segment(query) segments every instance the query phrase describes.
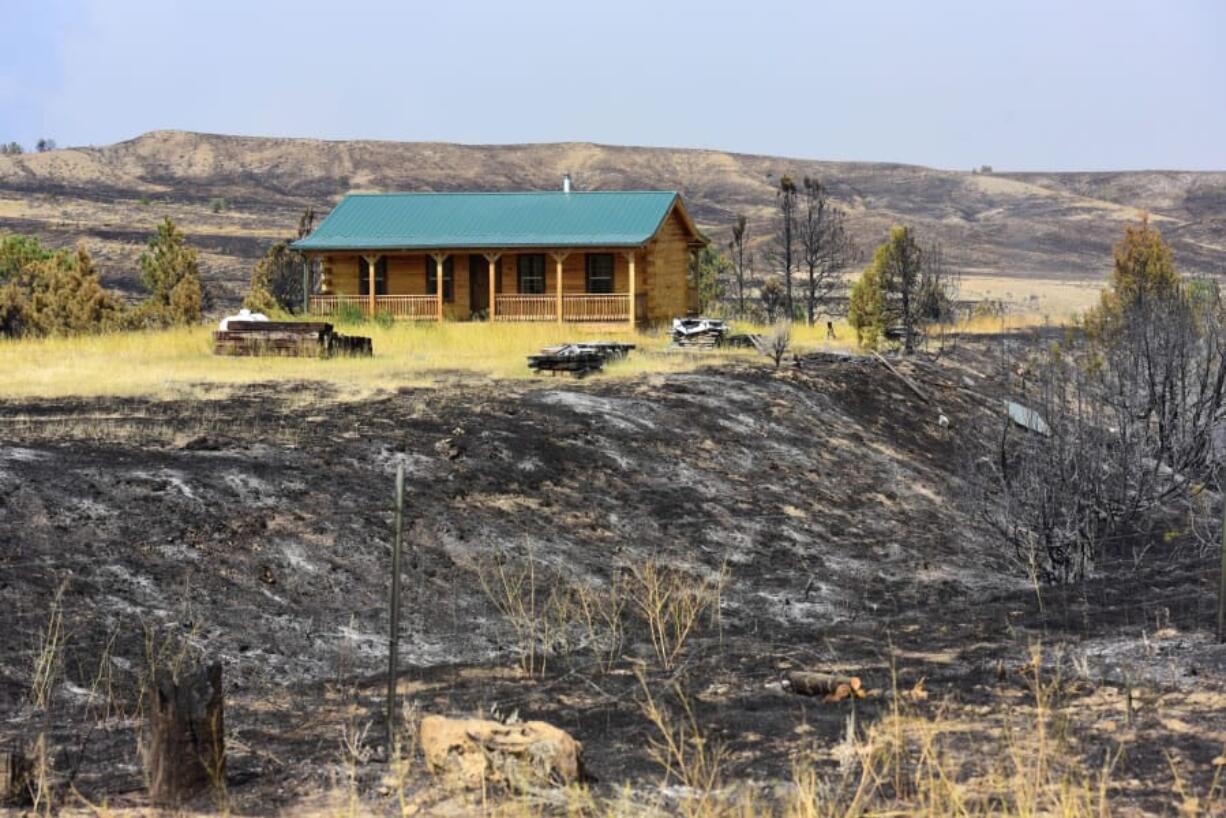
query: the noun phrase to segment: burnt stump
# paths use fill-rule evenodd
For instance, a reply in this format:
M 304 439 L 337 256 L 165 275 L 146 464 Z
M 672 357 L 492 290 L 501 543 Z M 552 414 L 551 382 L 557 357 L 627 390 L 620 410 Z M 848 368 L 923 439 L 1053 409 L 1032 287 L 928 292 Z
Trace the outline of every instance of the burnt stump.
M 176 679 L 168 673 L 158 674 L 148 716 L 145 762 L 151 801 L 161 805 L 180 805 L 211 787 L 220 788 L 225 785 L 224 707 L 221 664 L 216 663 Z

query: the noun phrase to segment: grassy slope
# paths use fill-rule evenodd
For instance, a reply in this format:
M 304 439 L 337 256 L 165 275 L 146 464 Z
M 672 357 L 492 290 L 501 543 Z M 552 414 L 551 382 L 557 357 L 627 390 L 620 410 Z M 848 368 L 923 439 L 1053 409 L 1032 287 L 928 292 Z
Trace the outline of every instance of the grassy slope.
M 233 388 L 252 383 L 310 381 L 331 385 L 341 397 L 356 398 L 407 385 L 426 385 L 454 378 L 487 380 L 532 378 L 525 357 L 544 346 L 577 339 L 601 337 L 553 324 L 522 325 L 455 322 L 441 325 L 400 323 L 385 328 L 373 323 L 341 328 L 345 333 L 372 336 L 375 355 L 367 359 L 255 358 L 214 357 L 211 353 L 211 327 L 196 327 L 63 338 L 0 341 L 0 371 L 5 374 L 0 397 L 136 395 L 167 397 L 228 393 Z M 756 357 L 756 352 L 743 350 L 684 352 L 669 349 L 670 337 L 665 332 L 612 333 L 609 337 L 634 343 L 637 348 L 627 361 L 611 364 L 605 376 L 624 379 L 650 373 L 687 371 L 723 360 Z M 824 326 L 793 326 L 793 348 L 798 352 L 852 350 L 855 331 L 839 320 L 835 340 L 826 340 Z M 991 332 L 1043 323 L 1043 315 L 1031 313 L 973 320 L 958 327 L 963 332 Z M 767 327 L 744 327 L 765 334 Z

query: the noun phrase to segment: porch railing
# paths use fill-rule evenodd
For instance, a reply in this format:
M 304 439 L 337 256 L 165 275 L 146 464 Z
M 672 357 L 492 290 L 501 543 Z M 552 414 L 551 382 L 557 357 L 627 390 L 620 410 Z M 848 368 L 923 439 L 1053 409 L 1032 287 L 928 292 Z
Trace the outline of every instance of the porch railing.
M 567 321 L 626 321 L 629 317 L 629 294 L 581 294 L 571 295 L 563 294 L 563 318 Z
M 629 320 L 629 295 L 624 293 L 616 294 L 564 294 L 562 298 L 562 320 L 570 322 L 613 322 Z M 558 307 L 556 295 L 496 295 L 496 320 L 511 321 L 541 321 L 558 320 Z
M 557 308 L 556 295 L 503 295 L 496 295 L 496 320 L 503 321 L 534 321 L 557 320 Z
M 397 318 L 433 320 L 437 318 L 437 301 L 435 295 L 380 295 L 375 297 L 375 310 Z M 369 313 L 369 295 L 337 295 L 312 295 L 310 302 L 310 310 L 313 315 L 328 316 L 335 316 L 343 309 L 356 309 L 365 315 Z
M 569 322 L 620 322 L 629 320 L 630 298 L 628 293 L 599 294 L 564 293 L 562 299 L 562 320 Z M 558 317 L 557 294 L 497 294 L 496 299 L 496 320 L 512 322 L 556 321 Z M 375 297 L 375 311 L 398 319 L 433 320 L 437 319 L 437 303 L 435 295 L 380 295 Z M 323 317 L 336 316 L 342 312 L 351 310 L 367 316 L 371 310 L 369 296 L 353 294 L 311 295 L 310 314 Z M 646 298 L 644 293 L 637 293 L 635 300 L 636 319 L 645 319 Z

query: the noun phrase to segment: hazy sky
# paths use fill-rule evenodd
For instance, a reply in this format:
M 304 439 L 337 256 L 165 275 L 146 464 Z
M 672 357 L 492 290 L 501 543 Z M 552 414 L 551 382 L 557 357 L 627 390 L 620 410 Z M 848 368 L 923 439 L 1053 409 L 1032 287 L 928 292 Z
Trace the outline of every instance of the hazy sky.
M 239 134 L 496 143 L 587 140 L 605 143 L 713 148 L 811 158 L 898 161 L 961 169 L 989 163 L 998 170 L 1167 168 L 1226 170 L 1226 0 L 1041 0 L 742 2 L 463 0 L 297 0 L 0 0 L 0 141 L 55 138 L 61 146 L 110 143 L 161 127 Z

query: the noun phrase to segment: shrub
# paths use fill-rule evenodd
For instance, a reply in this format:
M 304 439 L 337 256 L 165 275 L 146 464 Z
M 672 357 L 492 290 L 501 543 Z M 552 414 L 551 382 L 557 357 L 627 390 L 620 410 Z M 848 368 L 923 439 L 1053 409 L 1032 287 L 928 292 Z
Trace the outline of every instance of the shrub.
M 765 340 L 765 345 L 768 353 L 777 371 L 790 346 L 791 340 L 791 322 L 783 321 L 776 324 L 771 333 Z
M 187 244 L 184 235 L 168 216 L 158 227 L 157 233 L 149 240 L 146 250 L 140 257 L 141 283 L 150 294 L 132 314 L 130 323 L 136 326 L 168 326 L 200 322 L 203 313 L 205 296 L 199 277 L 199 265 L 197 252 Z
M 911 228 L 896 225 L 887 241 L 879 245 L 870 264 L 853 287 L 849 309 L 849 321 L 856 330 L 862 347 L 875 347 L 887 329 L 900 331 L 905 352 L 913 352 L 916 339 L 922 338 L 928 326 L 950 319 L 957 288 L 957 278 L 946 268 L 941 247 L 935 243 L 924 247 L 919 244 Z
M 100 331 L 117 325 L 125 315 L 122 301 L 102 287 L 91 257 L 82 244 L 73 252 L 62 250 L 46 258 L 28 263 L 0 290 L 0 335 L 15 336 L 30 335 L 37 336 L 74 334 Z
M 53 251 L 43 246 L 37 237 L 22 235 L 9 235 L 0 240 L 0 282 L 10 279 L 31 263 L 46 260 L 52 257 Z

